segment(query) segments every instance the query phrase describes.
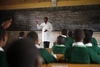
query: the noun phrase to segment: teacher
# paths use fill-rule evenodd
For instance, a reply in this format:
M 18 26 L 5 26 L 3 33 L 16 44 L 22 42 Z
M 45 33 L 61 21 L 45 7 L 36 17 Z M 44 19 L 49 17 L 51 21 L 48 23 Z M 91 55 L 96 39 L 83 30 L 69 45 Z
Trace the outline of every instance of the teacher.
M 44 44 L 44 48 L 49 48 L 50 38 L 50 34 L 52 30 L 52 26 L 51 23 L 48 22 L 48 18 L 46 17 L 44 17 L 44 22 L 39 25 L 38 22 L 39 21 L 36 21 L 37 27 L 38 29 L 42 29 L 42 41 Z

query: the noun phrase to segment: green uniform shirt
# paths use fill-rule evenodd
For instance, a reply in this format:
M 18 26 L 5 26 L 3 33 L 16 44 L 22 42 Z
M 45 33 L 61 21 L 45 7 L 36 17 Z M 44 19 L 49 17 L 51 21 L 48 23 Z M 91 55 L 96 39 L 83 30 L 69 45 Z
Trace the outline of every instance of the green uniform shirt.
M 65 47 L 65 45 L 57 45 L 57 44 L 53 46 L 52 49 L 53 53 L 56 54 L 63 54 Z
M 65 49 L 64 55 L 64 59 L 66 63 L 71 63 L 84 64 L 89 64 L 90 62 L 89 54 L 87 49 L 85 48 L 87 47 L 80 47 L 72 46 L 74 47 L 69 47 Z
M 5 56 L 3 51 L 0 51 L 0 67 L 7 67 L 7 64 L 5 60 Z
M 98 41 L 94 38 L 93 37 L 91 42 L 93 46 L 98 46 L 97 42 Z
M 93 47 L 87 47 L 88 50 L 91 63 L 100 64 L 100 56 L 91 48 Z
M 94 38 L 93 37 L 91 42 L 93 46 L 92 49 L 98 54 L 100 54 L 100 48 L 98 47 L 97 40 Z
M 71 47 L 74 41 L 73 41 L 72 37 L 67 37 L 69 38 L 65 38 L 65 44 L 64 42 L 65 47 Z
M 53 55 L 52 55 L 45 49 L 41 48 L 39 49 L 41 57 L 43 58 L 43 63 L 46 64 L 51 63 L 55 63 L 56 61 L 56 60 Z

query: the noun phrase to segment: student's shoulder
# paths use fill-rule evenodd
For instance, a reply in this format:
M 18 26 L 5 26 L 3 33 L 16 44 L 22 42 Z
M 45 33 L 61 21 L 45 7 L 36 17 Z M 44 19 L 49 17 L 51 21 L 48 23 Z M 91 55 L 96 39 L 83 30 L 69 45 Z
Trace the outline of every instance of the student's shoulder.
M 43 48 L 39 48 L 39 51 L 42 52 L 48 52 L 47 49 Z

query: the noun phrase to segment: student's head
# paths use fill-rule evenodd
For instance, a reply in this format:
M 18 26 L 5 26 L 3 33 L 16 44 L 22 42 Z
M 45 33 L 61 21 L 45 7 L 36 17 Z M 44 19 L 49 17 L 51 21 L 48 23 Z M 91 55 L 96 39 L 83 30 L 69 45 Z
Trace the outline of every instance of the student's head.
M 27 34 L 27 38 L 31 39 L 35 44 L 38 44 L 38 34 L 36 32 L 32 31 Z
M 62 35 L 66 35 L 66 37 L 68 33 L 67 29 L 62 29 L 61 33 Z
M 58 36 L 57 39 L 57 44 L 62 45 L 60 44 L 64 44 L 65 40 L 62 36 Z
M 0 47 L 6 46 L 5 45 L 8 39 L 7 33 L 5 29 L 1 26 L 0 27 Z
M 93 35 L 93 31 L 91 30 L 88 31 L 92 34 L 90 35 Z
M 92 38 L 92 34 L 88 31 L 89 32 L 85 32 L 85 37 L 84 42 L 85 44 L 90 43 L 91 43 Z
M 44 22 L 47 23 L 48 19 L 48 17 L 44 17 Z
M 72 31 L 69 31 L 68 34 L 69 37 L 72 37 L 73 35 Z
M 88 29 L 83 29 L 84 33 L 88 31 Z
M 10 45 L 5 53 L 6 53 L 6 58 L 8 65 L 8 67 L 40 67 L 41 62 L 42 62 L 40 58 L 40 56 L 38 50 L 32 42 L 32 41 L 25 39 L 20 39 L 16 41 L 10 44 Z
M 83 42 L 83 40 L 85 37 L 84 31 L 80 29 L 76 29 L 74 32 L 73 37 L 76 43 L 77 42 Z
M 24 32 L 20 32 L 19 35 L 19 37 L 25 37 L 25 33 Z

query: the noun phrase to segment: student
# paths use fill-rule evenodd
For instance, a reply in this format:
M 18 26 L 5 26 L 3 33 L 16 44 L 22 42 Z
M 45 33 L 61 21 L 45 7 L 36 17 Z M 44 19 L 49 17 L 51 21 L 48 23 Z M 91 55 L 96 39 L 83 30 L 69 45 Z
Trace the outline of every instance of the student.
M 97 44 L 97 42 L 95 38 L 91 38 L 93 39 L 91 41 L 93 50 L 98 54 L 100 54 L 100 49 Z M 92 35 L 93 35 L 93 31 L 92 30 L 83 31 L 86 33 L 88 32 Z
M 0 67 L 7 67 L 6 61 L 5 60 L 4 51 L 2 47 L 4 47 L 6 43 L 8 38 L 7 35 L 6 31 L 1 25 L 0 28 Z
M 35 46 L 39 49 L 41 57 L 43 58 L 43 63 L 45 64 L 52 63 L 56 62 L 56 61 L 55 57 L 51 54 L 44 48 L 40 48 L 40 46 L 38 44 L 38 36 L 36 32 L 32 31 L 33 32 L 30 32 L 27 34 L 27 38 L 31 39 L 33 42 L 34 44 L 35 42 Z
M 69 37 L 73 37 L 73 32 L 71 31 L 69 31 L 68 34 Z
M 64 42 L 65 40 L 62 36 L 58 36 L 57 39 L 57 44 L 54 44 L 54 46 L 52 48 L 53 53 L 56 54 L 63 54 L 63 52 L 65 48 Z
M 17 40 L 15 42 L 11 43 L 6 52 L 6 59 L 9 67 L 40 67 L 40 66 L 42 63 L 42 61 L 40 57 L 38 49 L 34 46 L 33 42 L 27 39 L 21 39 Z
M 84 41 L 85 45 L 88 49 L 90 59 L 91 63 L 95 63 L 100 64 L 100 56 L 94 51 L 94 47 L 91 42 L 92 40 L 92 34 L 89 32 L 85 32 L 85 37 Z
M 20 32 L 19 35 L 19 39 L 23 39 L 25 37 L 25 33 L 24 32 Z
M 12 23 L 12 19 L 8 19 L 10 20 L 5 21 L 2 23 L 2 27 L 5 29 L 9 28 Z
M 78 63 L 79 64 L 80 63 L 85 64 L 89 64 L 90 62 L 88 51 L 83 43 L 83 39 L 85 38 L 84 31 L 80 29 L 76 29 L 74 32 L 73 37 L 74 37 L 74 41 L 75 41 L 72 46 L 73 47 L 70 47 L 66 48 L 64 54 L 64 58 L 65 62 L 72 63 Z
M 68 31 L 65 29 L 63 29 L 61 33 L 63 35 L 61 36 L 65 38 L 65 44 L 64 42 L 65 47 L 71 47 L 73 43 L 73 41 L 72 37 L 68 37 Z

